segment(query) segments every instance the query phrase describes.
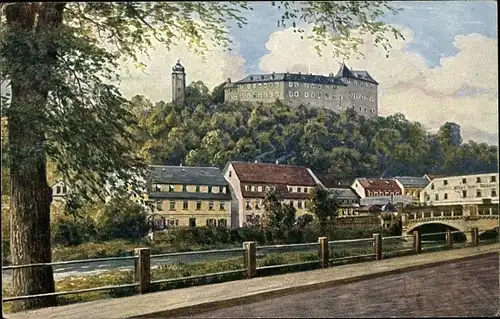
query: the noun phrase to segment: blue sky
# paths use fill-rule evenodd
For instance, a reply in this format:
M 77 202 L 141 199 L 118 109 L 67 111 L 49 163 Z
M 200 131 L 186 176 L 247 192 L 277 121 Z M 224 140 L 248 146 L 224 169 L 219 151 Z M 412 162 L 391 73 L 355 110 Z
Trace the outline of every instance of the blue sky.
M 454 36 L 462 34 L 478 33 L 490 37 L 497 38 L 497 7 L 496 2 L 490 1 L 428 1 L 424 2 L 406 1 L 394 1 L 391 6 L 405 9 L 397 15 L 387 15 L 382 21 L 407 27 L 414 32 L 414 41 L 408 45 L 408 50 L 424 56 L 431 67 L 437 66 L 441 57 L 457 54 L 457 49 L 453 46 Z M 283 30 L 276 25 L 282 13 L 265 3 L 253 3 L 254 10 L 244 14 L 248 21 L 248 25 L 240 29 L 234 26 L 230 32 L 239 47 L 240 52 L 246 60 L 245 67 L 245 73 L 260 73 L 258 65 L 259 59 L 267 53 L 265 44 L 272 32 Z

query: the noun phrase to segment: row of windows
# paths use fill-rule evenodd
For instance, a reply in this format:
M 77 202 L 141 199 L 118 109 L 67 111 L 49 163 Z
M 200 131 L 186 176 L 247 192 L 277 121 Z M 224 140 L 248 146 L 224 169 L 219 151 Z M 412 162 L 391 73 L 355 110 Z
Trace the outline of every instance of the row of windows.
M 271 91 L 267 92 L 264 92 L 264 94 L 260 93 L 259 94 L 255 93 L 247 93 L 246 96 L 248 98 L 261 98 L 265 97 L 266 98 L 270 97 L 271 98 L 276 97 L 280 97 L 280 92 L 278 91 Z M 245 94 L 244 93 L 240 93 L 240 98 L 244 98 L 245 96 Z M 232 99 L 236 100 L 237 98 L 237 96 L 235 96 L 233 97 L 235 98 L 231 97 L 229 98 Z
M 55 194 L 66 194 L 67 190 L 67 186 L 56 186 L 56 190 Z
M 367 191 L 367 196 L 381 196 L 400 195 L 400 193 L 396 191 L 397 192 L 391 191 Z
M 497 197 L 497 191 L 496 189 L 492 189 L 490 192 L 491 197 Z M 483 193 L 481 190 L 476 190 L 476 197 L 480 198 L 481 196 L 482 198 Z M 462 192 L 462 198 L 467 198 L 467 192 L 468 191 L 464 190 Z M 448 194 L 446 193 L 443 194 L 443 199 L 446 200 L 448 199 Z M 439 194 L 435 194 L 435 200 L 440 200 L 440 198 Z M 427 200 L 430 200 L 430 196 L 428 194 L 427 196 Z
M 315 93 L 317 92 L 306 92 L 308 91 L 304 92 L 304 97 L 307 98 L 316 98 L 321 99 L 323 95 L 323 98 L 329 100 L 331 99 L 336 100 L 343 100 L 343 95 L 339 94 L 335 94 L 331 95 L 326 93 L 322 95 L 321 92 Z M 357 99 L 368 100 L 371 102 L 375 102 L 375 97 L 371 97 L 369 98 L 360 94 L 359 95 L 351 93 L 349 97 L 351 98 L 349 99 Z M 301 92 L 297 91 L 289 91 L 289 97 L 299 97 Z M 261 94 L 259 94 L 258 97 L 261 97 Z
M 259 87 L 260 88 L 264 87 L 265 88 L 270 88 L 274 87 L 277 88 L 281 85 L 280 84 L 279 82 L 276 82 L 272 83 L 259 83 L 247 84 L 246 87 L 248 89 L 253 88 L 251 87 L 255 88 Z M 245 87 L 243 86 L 238 86 L 239 89 L 243 89 Z
M 157 184 L 153 184 L 151 190 L 154 192 L 176 192 L 175 187 L 175 185 L 167 185 L 167 187 L 162 189 L 161 185 Z M 224 193 L 224 186 L 218 186 L 218 193 Z M 182 185 L 182 192 L 187 192 L 187 185 Z M 215 189 L 211 186 L 208 186 L 208 193 L 213 193 L 213 189 Z M 196 185 L 195 190 L 195 192 L 200 192 L 200 185 Z
M 368 97 L 364 95 L 361 94 L 351 93 L 350 92 L 349 97 L 352 100 L 357 100 L 355 99 L 362 100 L 369 100 L 371 102 L 375 102 L 375 97 Z
M 496 176 L 490 176 L 490 182 L 492 183 L 496 182 Z M 482 183 L 482 178 L 480 177 L 476 177 L 476 183 Z M 467 178 L 462 178 L 462 184 L 467 184 Z M 447 180 L 443 180 L 443 185 L 448 185 L 448 181 Z M 434 183 L 431 184 L 431 189 L 434 189 Z
M 245 185 L 244 187 L 245 191 L 256 192 L 270 191 L 271 189 L 274 190 L 277 188 L 273 186 L 263 186 L 249 185 Z
M 169 210 L 171 211 L 175 211 L 176 209 L 176 201 L 172 200 L 170 202 Z M 188 210 L 189 208 L 189 201 L 185 200 L 184 202 L 183 200 L 182 210 Z M 209 201 L 208 206 L 208 210 L 215 210 L 215 205 L 214 201 Z M 225 202 L 220 200 L 219 205 L 219 210 L 223 211 L 224 209 L 225 211 Z M 196 210 L 201 210 L 202 206 L 202 201 L 196 201 Z M 157 202 L 157 208 L 161 210 L 162 204 L 162 202 Z
M 216 226 L 223 227 L 221 226 L 226 227 L 227 225 L 227 219 L 207 219 L 206 222 L 206 226 L 209 226 L 214 227 Z M 189 217 L 189 227 L 195 227 L 197 226 L 196 219 L 195 217 L 191 217 L 190 219 Z
M 328 90 L 330 89 L 334 90 L 338 89 L 336 85 L 327 85 L 312 83 L 303 83 L 305 88 L 310 88 L 314 89 L 317 87 L 318 89 L 322 89 L 323 87 Z M 299 87 L 299 83 L 297 82 L 289 82 L 289 88 L 293 88 L 293 87 L 297 88 Z
M 259 210 L 263 208 L 263 202 L 262 200 L 256 201 L 254 201 L 253 206 L 252 208 L 252 201 L 250 200 L 246 200 L 245 210 L 250 210 L 254 209 L 255 210 Z M 299 200 L 298 199 L 296 206 L 294 201 L 290 201 L 288 204 L 292 206 L 300 209 L 304 208 L 303 201 Z
M 352 80 L 353 84 L 360 87 L 369 88 L 375 88 L 375 85 L 373 84 L 362 81 Z M 349 84 L 351 83 L 351 80 L 348 78 L 344 78 L 345 82 Z

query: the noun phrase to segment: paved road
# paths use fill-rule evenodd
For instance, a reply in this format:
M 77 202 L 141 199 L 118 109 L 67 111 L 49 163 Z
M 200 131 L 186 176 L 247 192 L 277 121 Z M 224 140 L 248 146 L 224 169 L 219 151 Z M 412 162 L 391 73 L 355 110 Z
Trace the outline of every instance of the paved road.
M 458 262 L 421 270 L 412 271 L 402 274 L 392 275 L 340 286 L 276 298 L 251 304 L 244 305 L 202 313 L 195 317 L 202 318 L 280 317 L 399 317 L 454 316 L 494 316 L 500 308 L 499 279 L 499 256 L 489 256 L 474 260 Z

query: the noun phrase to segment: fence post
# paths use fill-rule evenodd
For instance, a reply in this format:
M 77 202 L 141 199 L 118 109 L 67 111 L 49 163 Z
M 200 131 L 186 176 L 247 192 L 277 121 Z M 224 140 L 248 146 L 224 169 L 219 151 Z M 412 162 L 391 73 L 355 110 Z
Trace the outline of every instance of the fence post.
M 422 250 L 421 243 L 421 235 L 419 231 L 415 231 L 413 232 L 414 236 L 414 250 L 416 254 L 420 254 Z
M 250 278 L 255 277 L 256 273 L 256 243 L 254 242 L 245 242 L 243 243 L 244 253 L 244 265 L 246 272 L 246 278 Z
M 328 268 L 329 264 L 329 252 L 328 237 L 319 237 L 318 239 L 319 245 L 319 249 L 320 261 L 322 268 Z
M 137 248 L 134 255 L 138 257 L 135 260 L 135 281 L 139 283 L 138 292 L 142 294 L 150 292 L 151 284 L 151 278 L 150 255 L 150 248 Z
M 381 260 L 382 258 L 382 239 L 381 234 L 373 234 L 374 240 L 374 244 L 375 254 L 376 260 Z
M 473 227 L 475 228 L 472 228 L 472 242 L 474 245 L 478 245 L 479 243 L 479 231 L 477 227 Z
M 446 234 L 446 244 L 448 249 L 454 248 L 453 247 L 453 235 L 451 229 L 447 229 Z

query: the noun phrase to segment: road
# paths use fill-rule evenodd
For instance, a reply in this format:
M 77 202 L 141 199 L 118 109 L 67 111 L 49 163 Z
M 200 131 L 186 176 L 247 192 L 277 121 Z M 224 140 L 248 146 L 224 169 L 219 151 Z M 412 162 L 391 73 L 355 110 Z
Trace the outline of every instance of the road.
M 494 316 L 500 308 L 499 279 L 499 257 L 496 255 L 468 261 L 462 261 L 396 275 L 391 275 L 349 284 L 319 290 L 280 297 L 255 303 L 227 308 L 198 314 L 197 318 L 300 317 L 307 318 L 330 317 L 423 317 L 446 316 L 450 317 L 463 316 Z

